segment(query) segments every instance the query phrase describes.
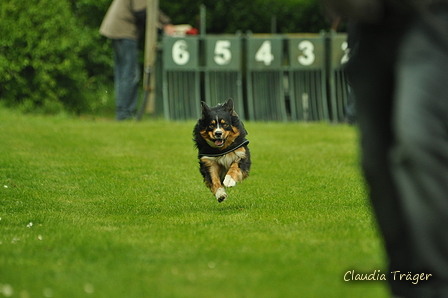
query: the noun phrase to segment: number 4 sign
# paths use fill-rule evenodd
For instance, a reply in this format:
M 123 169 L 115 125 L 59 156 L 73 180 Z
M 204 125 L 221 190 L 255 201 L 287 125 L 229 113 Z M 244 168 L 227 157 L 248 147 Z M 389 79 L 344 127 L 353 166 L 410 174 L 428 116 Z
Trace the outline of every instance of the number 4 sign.
M 258 50 L 255 55 L 255 60 L 259 62 L 263 62 L 266 66 L 272 65 L 271 64 L 274 59 L 274 55 L 272 54 L 272 50 L 271 41 L 269 40 L 267 40 L 263 42 Z
M 266 69 L 281 68 L 282 64 L 282 48 L 283 42 L 282 37 L 278 36 L 270 36 L 269 38 L 257 37 L 248 37 L 248 54 L 250 58 L 250 67 L 257 69 Z

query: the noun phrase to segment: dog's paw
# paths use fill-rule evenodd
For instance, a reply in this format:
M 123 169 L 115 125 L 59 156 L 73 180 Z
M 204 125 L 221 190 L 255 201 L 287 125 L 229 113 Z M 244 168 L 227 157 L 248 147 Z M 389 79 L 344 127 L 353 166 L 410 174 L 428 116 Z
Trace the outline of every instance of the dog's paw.
M 224 189 L 225 188 L 220 188 L 216 191 L 215 195 L 218 201 L 219 202 L 223 202 L 227 197 L 228 196 Z
M 236 185 L 236 181 L 229 175 L 226 175 L 224 180 L 223 182 L 224 186 L 229 187 L 234 187 Z

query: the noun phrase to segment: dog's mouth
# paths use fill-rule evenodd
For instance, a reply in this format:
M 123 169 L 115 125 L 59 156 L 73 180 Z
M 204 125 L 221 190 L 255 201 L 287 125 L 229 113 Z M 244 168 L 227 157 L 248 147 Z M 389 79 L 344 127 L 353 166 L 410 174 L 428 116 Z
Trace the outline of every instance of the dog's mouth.
M 222 147 L 224 145 L 225 141 L 224 139 L 214 139 L 213 141 L 215 146 L 220 147 Z

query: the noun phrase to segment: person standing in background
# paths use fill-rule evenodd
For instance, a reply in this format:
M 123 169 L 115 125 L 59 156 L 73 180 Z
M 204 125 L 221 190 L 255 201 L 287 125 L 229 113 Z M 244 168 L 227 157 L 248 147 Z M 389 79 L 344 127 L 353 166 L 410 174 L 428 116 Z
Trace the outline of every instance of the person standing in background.
M 136 113 L 138 97 L 138 86 L 140 79 L 140 72 L 138 58 L 138 41 L 145 28 L 146 10 L 147 0 L 113 0 L 104 18 L 99 31 L 101 35 L 111 39 L 114 53 L 114 75 L 116 110 L 116 118 L 118 121 L 123 120 L 132 119 Z M 169 17 L 159 10 L 159 29 L 164 31 L 167 35 L 173 34 L 174 28 Z

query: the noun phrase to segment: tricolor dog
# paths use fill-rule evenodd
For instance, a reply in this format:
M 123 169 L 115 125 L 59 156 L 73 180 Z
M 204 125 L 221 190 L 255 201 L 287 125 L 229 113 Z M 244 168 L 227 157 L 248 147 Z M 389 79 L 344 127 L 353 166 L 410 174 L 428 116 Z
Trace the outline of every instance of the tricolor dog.
M 235 111 L 234 112 L 233 100 L 229 99 L 228 101 L 211 108 L 204 102 L 202 102 L 202 118 L 198 120 L 193 132 L 195 144 L 198 150 L 198 155 L 200 167 L 200 171 L 206 184 L 215 196 L 219 203 L 227 199 L 226 187 L 233 187 L 239 182 L 248 177 L 251 164 L 249 148 L 247 146 L 249 142 L 246 138 L 247 132 Z

